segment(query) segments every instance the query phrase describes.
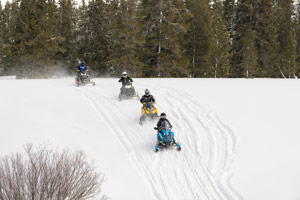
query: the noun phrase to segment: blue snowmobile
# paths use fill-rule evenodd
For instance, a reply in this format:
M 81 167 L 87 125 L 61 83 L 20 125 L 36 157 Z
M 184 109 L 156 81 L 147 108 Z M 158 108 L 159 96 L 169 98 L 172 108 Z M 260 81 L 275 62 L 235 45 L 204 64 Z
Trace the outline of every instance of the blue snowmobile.
M 155 127 L 153 128 L 156 130 L 158 130 L 157 139 L 157 143 L 155 146 L 155 152 L 158 152 L 160 148 L 175 146 L 177 146 L 177 150 L 180 151 L 181 149 L 180 143 L 176 142 L 174 134 L 171 130 L 172 128 L 167 121 L 163 121 L 160 127 L 159 128 Z

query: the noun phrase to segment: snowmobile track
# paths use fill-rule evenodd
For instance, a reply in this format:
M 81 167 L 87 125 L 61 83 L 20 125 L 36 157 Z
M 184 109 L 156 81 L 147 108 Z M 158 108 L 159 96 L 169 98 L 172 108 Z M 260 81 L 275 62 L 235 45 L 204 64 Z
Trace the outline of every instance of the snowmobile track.
M 75 90 L 87 100 L 100 117 L 111 129 L 116 138 L 139 173 L 144 179 L 153 195 L 153 199 L 169 199 L 167 200 L 179 199 L 232 200 L 241 199 L 237 193 L 230 186 L 230 179 L 231 175 L 229 167 L 234 157 L 235 151 L 236 139 L 230 129 L 222 123 L 220 119 L 212 113 L 203 108 L 186 93 L 169 87 L 154 86 L 151 87 L 156 94 L 157 105 L 159 112 L 166 112 L 172 124 L 176 139 L 182 146 L 181 152 L 166 149 L 157 154 L 153 151 L 156 140 L 156 133 L 153 129 L 156 123 L 147 123 L 141 126 L 137 123 L 140 112 L 140 105 L 135 101 L 117 101 L 114 94 L 107 95 L 100 90 L 92 88 L 75 88 Z

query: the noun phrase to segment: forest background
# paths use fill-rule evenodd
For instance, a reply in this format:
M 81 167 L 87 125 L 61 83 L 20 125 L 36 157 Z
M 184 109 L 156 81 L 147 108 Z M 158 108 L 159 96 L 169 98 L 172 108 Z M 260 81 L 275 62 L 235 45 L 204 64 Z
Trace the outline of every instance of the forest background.
M 300 76 L 300 1 L 286 0 L 142 0 L 94 0 L 77 2 L 73 0 L 13 0 L 0 7 L 0 76 L 14 75 L 18 78 L 47 78 L 55 76 L 75 75 L 79 60 L 85 60 L 93 76 L 107 76 L 118 77 L 123 71 L 127 71 L 131 77 L 172 77 L 239 78 L 243 77 L 250 78 L 258 77 L 277 78 L 296 78 Z

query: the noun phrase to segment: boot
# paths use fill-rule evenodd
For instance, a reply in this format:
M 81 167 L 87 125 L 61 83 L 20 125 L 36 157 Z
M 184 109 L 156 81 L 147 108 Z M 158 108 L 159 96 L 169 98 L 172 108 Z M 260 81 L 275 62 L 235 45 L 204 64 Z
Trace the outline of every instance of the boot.
M 172 141 L 174 143 L 172 144 L 177 144 L 175 139 L 174 137 Z

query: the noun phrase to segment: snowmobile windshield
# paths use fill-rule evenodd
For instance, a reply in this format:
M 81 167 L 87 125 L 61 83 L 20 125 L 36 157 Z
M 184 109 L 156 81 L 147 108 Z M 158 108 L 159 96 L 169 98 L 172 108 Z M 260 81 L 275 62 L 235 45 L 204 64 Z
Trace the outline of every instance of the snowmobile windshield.
M 132 87 L 132 85 L 130 84 L 128 84 L 124 86 L 124 88 L 128 88 L 128 89 Z
M 168 131 L 166 130 L 170 129 L 170 124 L 165 120 L 161 122 L 161 127 L 160 125 L 161 130 Z

